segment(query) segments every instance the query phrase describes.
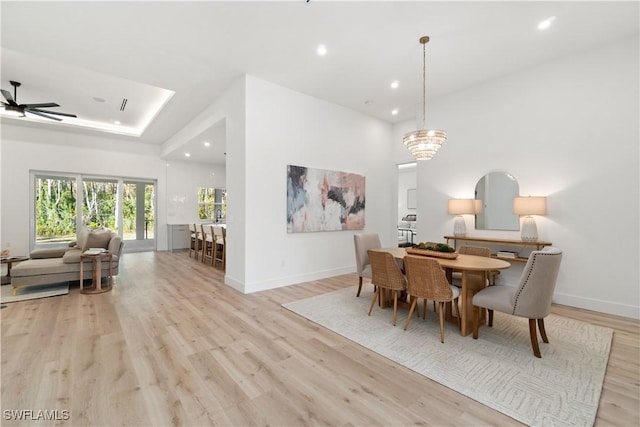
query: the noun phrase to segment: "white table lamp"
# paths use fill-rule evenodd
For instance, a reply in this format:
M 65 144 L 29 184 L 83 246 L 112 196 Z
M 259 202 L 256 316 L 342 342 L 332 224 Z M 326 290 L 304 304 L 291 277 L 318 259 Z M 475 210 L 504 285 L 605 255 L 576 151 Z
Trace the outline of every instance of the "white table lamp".
M 464 237 L 466 234 L 466 226 L 464 217 L 461 215 L 470 214 L 475 214 L 476 210 L 475 208 L 477 204 L 474 199 L 450 199 L 448 202 L 448 213 L 452 215 L 457 215 L 454 225 L 454 236 L 459 237 Z
M 513 213 L 525 217 L 522 223 L 521 234 L 521 239 L 524 241 L 538 241 L 537 227 L 534 219 L 531 215 L 546 215 L 547 205 L 546 197 L 533 197 L 515 197 L 513 204 Z

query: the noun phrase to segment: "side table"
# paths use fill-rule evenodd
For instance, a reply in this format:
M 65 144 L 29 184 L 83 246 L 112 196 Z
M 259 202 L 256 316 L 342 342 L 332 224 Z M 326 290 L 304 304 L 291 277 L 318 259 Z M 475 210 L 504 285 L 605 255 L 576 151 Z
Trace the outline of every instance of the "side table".
M 8 257 L 1 257 L 1 264 L 7 264 L 7 274 L 1 277 L 1 285 L 11 284 L 11 274 L 10 274 L 13 263 L 24 261 L 30 258 L 26 256 L 10 256 Z
M 106 292 L 112 290 L 112 257 L 110 251 L 106 251 L 96 254 L 91 254 L 83 253 L 80 257 L 80 292 L 84 294 L 97 294 Z M 84 277 L 84 260 L 92 260 L 92 282 L 91 286 L 85 288 L 83 283 Z M 109 264 L 109 275 L 108 277 L 109 281 L 107 286 L 103 287 L 101 279 L 102 261 L 108 258 Z

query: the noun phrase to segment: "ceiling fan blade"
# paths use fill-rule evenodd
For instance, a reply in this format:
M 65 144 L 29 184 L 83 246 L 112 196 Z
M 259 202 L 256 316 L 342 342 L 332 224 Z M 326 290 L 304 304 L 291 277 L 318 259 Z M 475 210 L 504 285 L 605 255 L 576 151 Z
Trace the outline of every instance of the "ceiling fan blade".
M 9 103 L 11 105 L 17 105 L 10 92 L 9 92 L 6 90 L 2 89 L 0 90 L 2 94 Z
M 41 103 L 37 104 L 21 104 L 20 107 L 27 108 L 42 108 L 59 107 L 59 105 L 55 103 Z
M 43 117 L 54 120 L 59 121 L 63 120 L 56 117 L 50 116 L 34 110 L 28 109 L 26 109 L 25 112 L 26 112 Z
M 58 115 L 77 118 L 77 115 L 69 113 L 60 112 L 50 111 L 41 110 L 36 108 L 26 108 L 25 111 L 37 112 L 42 113 L 57 115 Z

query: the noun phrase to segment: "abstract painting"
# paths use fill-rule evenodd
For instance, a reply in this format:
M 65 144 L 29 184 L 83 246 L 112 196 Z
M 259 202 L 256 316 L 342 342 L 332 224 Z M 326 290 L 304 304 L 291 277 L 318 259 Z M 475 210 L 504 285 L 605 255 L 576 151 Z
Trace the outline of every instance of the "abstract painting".
M 325 170 L 291 165 L 287 165 L 287 233 L 327 231 L 352 230 L 363 230 L 365 223 L 365 177 L 357 174 Z

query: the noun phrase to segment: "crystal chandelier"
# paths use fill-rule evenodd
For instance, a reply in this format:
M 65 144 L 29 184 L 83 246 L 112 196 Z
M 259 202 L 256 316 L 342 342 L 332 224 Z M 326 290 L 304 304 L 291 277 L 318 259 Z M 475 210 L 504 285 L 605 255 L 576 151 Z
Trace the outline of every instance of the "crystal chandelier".
M 403 142 L 412 154 L 416 160 L 428 160 L 432 158 L 446 139 L 446 134 L 444 131 L 435 129 L 426 129 L 426 85 L 425 81 L 426 69 L 426 44 L 429 40 L 429 36 L 422 36 L 419 40 L 423 47 L 422 102 L 422 128 L 408 133 L 403 136 Z

